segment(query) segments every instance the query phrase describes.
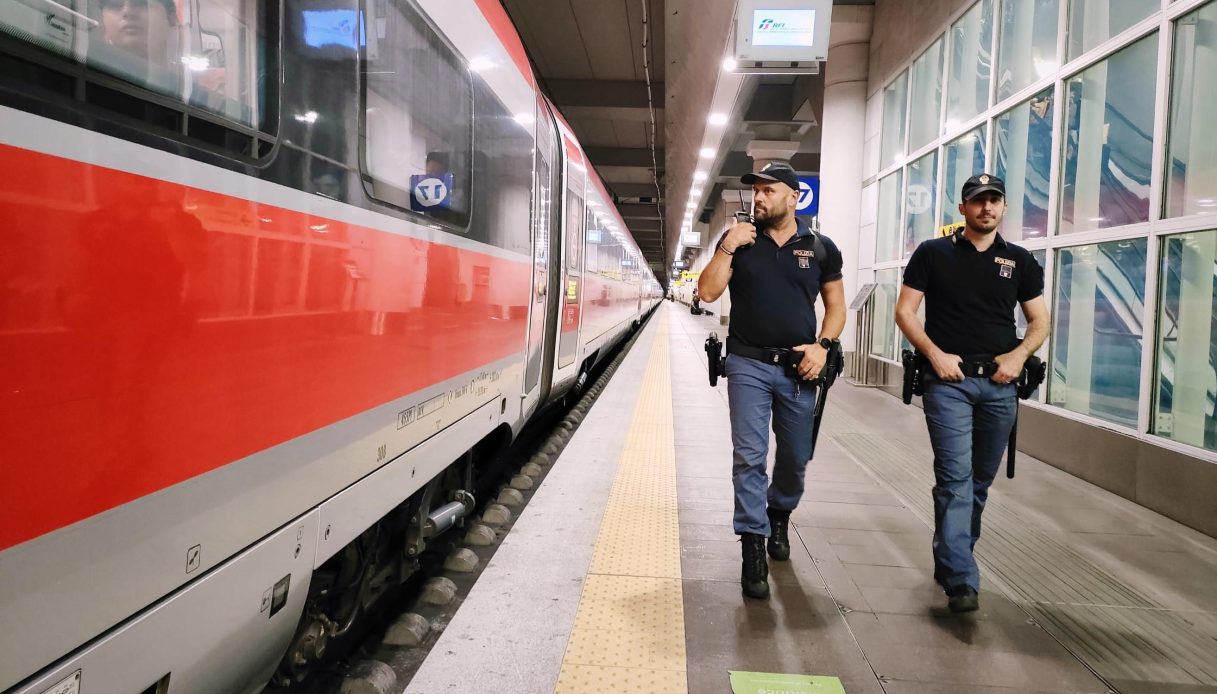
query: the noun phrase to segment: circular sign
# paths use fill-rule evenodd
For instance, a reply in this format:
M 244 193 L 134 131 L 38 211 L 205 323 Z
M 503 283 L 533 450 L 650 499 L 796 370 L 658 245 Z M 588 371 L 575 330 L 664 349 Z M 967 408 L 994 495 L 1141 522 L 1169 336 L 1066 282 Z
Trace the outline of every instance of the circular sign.
M 810 207 L 815 199 L 815 193 L 809 183 L 803 180 L 799 180 L 799 196 L 795 211 L 801 211 Z
M 440 204 L 444 202 L 448 194 L 448 190 L 443 180 L 436 178 L 426 178 L 415 184 L 413 192 L 416 201 L 423 207 L 432 207 Z

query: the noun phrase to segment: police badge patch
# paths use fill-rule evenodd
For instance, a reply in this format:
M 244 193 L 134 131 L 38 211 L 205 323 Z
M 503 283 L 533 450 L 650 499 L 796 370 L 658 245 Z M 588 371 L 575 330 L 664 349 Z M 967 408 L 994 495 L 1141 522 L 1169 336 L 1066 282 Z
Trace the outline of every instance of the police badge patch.
M 1000 276 L 1003 278 L 1012 278 L 1012 267 L 1007 265 L 1001 265 L 999 271 Z
M 805 257 L 799 257 L 798 259 L 799 263 L 799 267 L 803 269 L 807 269 L 810 267 L 810 263 L 809 258 Z

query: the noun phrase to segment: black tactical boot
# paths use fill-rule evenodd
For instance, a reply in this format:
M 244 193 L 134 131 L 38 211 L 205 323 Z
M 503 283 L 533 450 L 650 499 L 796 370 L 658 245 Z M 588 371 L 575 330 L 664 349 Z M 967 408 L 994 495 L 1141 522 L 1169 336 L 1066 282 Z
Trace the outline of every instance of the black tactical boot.
M 745 596 L 750 598 L 765 599 L 769 598 L 768 570 L 764 547 L 765 538 L 760 535 L 746 533 L 741 535 L 743 562 L 741 585 Z
M 777 509 L 768 509 L 767 514 L 769 519 L 771 531 L 767 544 L 768 555 L 778 561 L 785 561 L 789 559 L 790 553 L 790 545 L 788 534 L 789 517 L 791 512 Z

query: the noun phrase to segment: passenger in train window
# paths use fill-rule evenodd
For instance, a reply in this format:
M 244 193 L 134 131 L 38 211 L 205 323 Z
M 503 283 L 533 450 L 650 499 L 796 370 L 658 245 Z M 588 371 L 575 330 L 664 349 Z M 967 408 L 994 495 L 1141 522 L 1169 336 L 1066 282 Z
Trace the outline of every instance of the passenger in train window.
M 698 279 L 698 297 L 712 303 L 730 286 L 732 304 L 725 365 L 733 447 L 734 531 L 741 536 L 743 560 L 741 584 L 745 597 L 768 598 L 766 548 L 773 559 L 783 561 L 789 559 L 788 523 L 804 492 L 805 468 L 814 452 L 812 445 L 816 389 L 805 381 L 819 377 L 833 344 L 844 328 L 846 317 L 841 254 L 831 240 L 812 231 L 795 213 L 799 192 L 798 174 L 786 163 L 771 163 L 759 172 L 743 176 L 740 181 L 753 186 L 755 223 L 743 222 L 733 225 L 720 240 L 713 257 Z M 772 481 L 766 475 L 770 420 L 777 443 Z M 817 337 L 816 297 L 824 301 L 825 317 Z
M 425 164 L 425 172 L 428 177 L 441 177 L 449 173 L 448 156 L 446 153 L 433 151 L 427 154 Z
M 923 405 L 934 454 L 935 531 L 932 545 L 937 583 L 945 590 L 952 612 L 978 610 L 979 570 L 973 556 L 989 488 L 997 472 L 1017 415 L 1016 384 L 1025 362 L 1049 335 L 1048 312 L 1043 297 L 1043 270 L 1029 251 L 1005 241 L 997 231 L 1006 210 L 1004 181 L 994 176 L 982 173 L 964 182 L 959 208 L 965 226 L 946 236 L 922 242 L 909 260 L 896 309 L 896 323 L 915 348 L 922 367 Z M 1029 322 L 1024 338 L 1020 343 L 1015 328 L 1015 305 L 1020 304 Z M 924 326 L 916 314 L 924 297 L 927 306 Z
M 178 25 L 177 11 L 173 0 L 100 0 L 99 26 L 104 44 L 118 49 L 119 53 L 105 52 L 91 56 L 91 61 L 151 88 L 172 93 L 178 89 L 179 73 L 173 45 Z

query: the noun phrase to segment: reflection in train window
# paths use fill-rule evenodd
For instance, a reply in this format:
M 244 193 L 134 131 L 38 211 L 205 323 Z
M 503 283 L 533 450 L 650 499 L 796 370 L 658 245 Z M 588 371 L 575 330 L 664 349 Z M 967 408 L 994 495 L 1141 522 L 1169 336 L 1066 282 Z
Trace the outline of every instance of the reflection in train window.
M 48 2 L 44 0 L 11 0 L 0 5 L 0 32 L 32 43 L 134 85 L 215 113 L 247 126 L 259 127 L 265 100 L 261 92 L 265 76 L 266 14 L 274 4 L 249 0 L 101 0 Z
M 385 202 L 462 228 L 468 224 L 471 201 L 472 87 L 469 74 L 449 47 L 409 4 L 374 2 L 367 6 L 372 15 L 368 21 L 364 48 L 365 132 L 363 157 L 371 196 Z

